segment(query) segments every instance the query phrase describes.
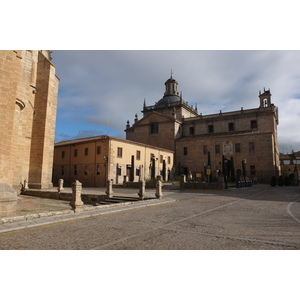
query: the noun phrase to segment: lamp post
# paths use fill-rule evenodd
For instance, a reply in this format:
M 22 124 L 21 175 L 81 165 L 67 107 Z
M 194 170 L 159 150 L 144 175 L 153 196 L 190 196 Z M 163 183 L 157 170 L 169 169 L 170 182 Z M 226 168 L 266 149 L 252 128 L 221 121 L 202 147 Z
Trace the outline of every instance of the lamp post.
M 107 156 L 103 156 L 104 162 L 104 186 L 106 186 L 106 181 L 107 183 L 108 178 L 106 178 L 106 172 L 107 174 L 106 170 L 108 158 Z
M 246 159 L 243 159 L 242 162 L 242 167 L 244 180 L 245 182 L 246 172 Z
M 228 159 L 226 158 L 224 158 L 224 165 L 225 175 L 224 173 L 225 177 L 225 189 L 228 189 Z

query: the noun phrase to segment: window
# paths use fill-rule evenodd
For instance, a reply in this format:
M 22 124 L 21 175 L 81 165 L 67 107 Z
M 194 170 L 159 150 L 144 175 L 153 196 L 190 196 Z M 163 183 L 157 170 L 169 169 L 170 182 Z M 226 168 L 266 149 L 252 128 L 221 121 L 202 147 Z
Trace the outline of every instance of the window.
M 241 151 L 240 143 L 236 143 L 235 146 L 235 153 L 240 153 Z
M 160 163 L 163 163 L 163 155 L 160 155 Z
M 118 158 L 122 158 L 122 148 L 118 147 L 117 150 L 117 156 Z
M 168 164 L 171 164 L 171 158 L 172 157 L 168 156 Z
M 194 135 L 194 127 L 189 127 L 189 133 L 192 135 Z
M 66 157 L 65 156 L 65 151 L 62 151 L 62 158 Z
M 257 129 L 257 121 L 255 120 L 251 120 L 251 129 Z
M 118 165 L 117 168 L 117 175 L 120 176 L 121 176 L 121 170 L 122 170 L 121 166 Z
M 138 166 L 136 169 L 136 174 L 134 175 L 139 176 L 140 176 L 140 168 Z
M 228 123 L 228 130 L 230 131 L 234 131 L 235 130 L 234 125 L 234 123 L 232 122 L 230 123 Z
M 187 147 L 184 147 L 183 150 L 183 154 L 186 155 L 188 154 L 188 150 Z
M 77 165 L 74 165 L 74 175 L 77 175 Z
M 250 168 L 250 175 L 255 176 L 256 174 L 255 165 L 251 165 Z
M 85 152 L 84 150 L 85 156 L 88 156 L 88 150 L 90 149 L 86 148 L 85 147 Z
M 214 131 L 214 126 L 212 125 L 208 125 L 208 133 L 213 133 Z
M 158 122 L 153 122 L 155 123 L 151 123 L 150 126 L 150 132 L 151 134 L 155 134 L 158 133 Z
M 220 154 L 220 145 L 215 145 L 215 154 Z
M 100 175 L 100 165 L 97 165 L 97 173 L 96 171 L 97 175 Z
M 207 146 L 205 146 L 207 145 L 203 146 L 203 154 L 207 154 L 208 152 Z
M 136 159 L 139 160 L 140 160 L 140 155 L 141 153 L 138 149 L 136 152 Z
M 101 146 L 97 146 L 97 153 L 98 155 L 101 154 Z
M 88 166 L 86 164 L 84 167 L 84 175 L 87 175 L 88 171 Z
M 254 142 L 250 142 L 249 145 L 249 152 L 253 153 L 255 151 L 255 147 Z
M 74 157 L 77 157 L 78 155 L 78 149 L 74 149 Z
M 62 166 L 61 169 L 61 175 L 64 175 L 64 166 Z

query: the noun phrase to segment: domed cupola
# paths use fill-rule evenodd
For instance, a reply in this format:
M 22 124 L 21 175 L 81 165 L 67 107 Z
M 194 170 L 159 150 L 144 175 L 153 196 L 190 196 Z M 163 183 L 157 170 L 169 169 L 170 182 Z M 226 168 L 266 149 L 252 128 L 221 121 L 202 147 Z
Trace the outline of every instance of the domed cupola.
M 171 76 L 165 83 L 166 90 L 165 91 L 164 96 L 171 95 L 176 95 L 176 97 L 179 93 L 177 91 L 178 82 L 174 79 L 173 80 L 172 74 L 171 72 Z
M 158 101 L 156 105 L 167 105 L 171 103 L 175 103 L 180 102 L 180 99 L 178 91 L 177 92 L 178 82 L 172 77 L 172 73 L 171 71 L 171 76 L 165 83 L 165 92 L 163 98 Z

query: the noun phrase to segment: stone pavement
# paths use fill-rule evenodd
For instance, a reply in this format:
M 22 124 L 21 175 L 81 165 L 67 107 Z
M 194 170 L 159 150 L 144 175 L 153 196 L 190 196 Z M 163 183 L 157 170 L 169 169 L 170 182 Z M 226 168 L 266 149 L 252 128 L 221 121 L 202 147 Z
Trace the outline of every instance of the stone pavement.
M 60 200 L 24 195 L 19 195 L 16 210 L 11 216 L 0 217 L 0 224 L 6 224 L 54 216 L 71 215 L 75 215 L 75 214 L 70 205 L 70 201 L 66 200 Z M 174 201 L 174 199 L 167 198 L 160 200 L 156 199 L 154 189 L 146 190 L 146 200 L 142 201 L 138 200 L 138 190 L 134 189 L 122 189 L 118 188 L 114 190 L 113 199 L 109 199 L 101 204 L 97 206 L 90 204 L 84 204 L 84 212 L 90 212 L 94 211 L 96 213 L 100 210 L 105 210 L 123 206 L 123 210 L 127 206 L 131 204 L 133 209 L 136 206 L 146 206 L 150 204 L 155 204 L 164 203 L 170 201 Z M 106 188 L 84 188 L 81 194 L 98 195 L 105 195 Z M 71 188 L 65 188 L 63 193 L 72 193 Z M 44 190 L 44 191 L 57 192 L 56 188 Z

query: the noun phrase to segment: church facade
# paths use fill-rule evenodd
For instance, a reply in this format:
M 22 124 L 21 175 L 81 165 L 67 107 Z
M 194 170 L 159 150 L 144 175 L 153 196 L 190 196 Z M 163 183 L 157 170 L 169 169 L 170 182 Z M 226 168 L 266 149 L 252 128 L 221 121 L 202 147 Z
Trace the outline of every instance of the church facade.
M 31 188 L 47 188 L 52 186 L 52 172 L 57 102 L 59 80 L 55 73 L 55 67 L 51 61 L 51 52 L 47 50 L 1 50 L 0 53 L 0 129 L 0 183 L 12 187 L 18 192 L 20 191 L 20 183 L 26 180 Z
M 178 82 L 171 76 L 165 83 L 165 92 L 162 99 L 148 107 L 144 101 L 143 116 L 139 121 L 136 114 L 133 126 L 127 122 L 126 131 L 126 139 L 166 148 L 174 151 L 174 169 L 176 174 L 190 174 L 194 179 L 199 178 L 209 180 L 213 177 L 217 177 L 221 174 L 228 176 L 233 180 L 246 178 L 263 182 L 269 182 L 271 176 L 280 174 L 280 165 L 277 132 L 278 118 L 278 108 L 271 101 L 271 94 L 269 90 L 259 93 L 258 100 L 259 107 L 255 108 L 229 112 L 220 112 L 216 114 L 204 115 L 198 113 L 198 108 L 189 105 L 178 91 Z

